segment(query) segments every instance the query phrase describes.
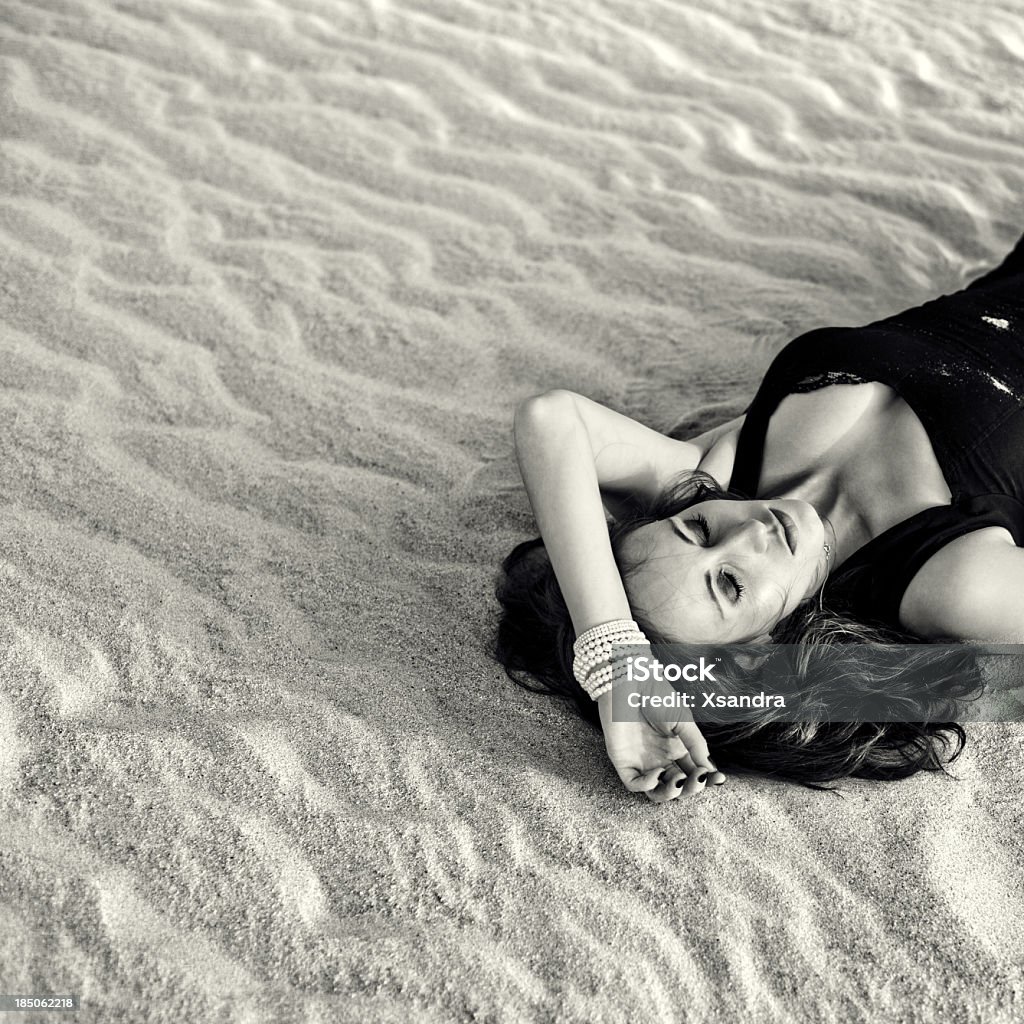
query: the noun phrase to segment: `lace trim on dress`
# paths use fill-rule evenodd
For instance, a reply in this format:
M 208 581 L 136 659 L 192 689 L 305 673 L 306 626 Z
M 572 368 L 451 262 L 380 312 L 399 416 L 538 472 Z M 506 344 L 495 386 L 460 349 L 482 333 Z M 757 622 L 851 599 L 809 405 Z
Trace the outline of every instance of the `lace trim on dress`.
M 861 384 L 866 382 L 866 378 L 851 372 L 829 370 L 803 379 L 791 387 L 792 392 L 804 393 L 835 385 L 846 384 Z

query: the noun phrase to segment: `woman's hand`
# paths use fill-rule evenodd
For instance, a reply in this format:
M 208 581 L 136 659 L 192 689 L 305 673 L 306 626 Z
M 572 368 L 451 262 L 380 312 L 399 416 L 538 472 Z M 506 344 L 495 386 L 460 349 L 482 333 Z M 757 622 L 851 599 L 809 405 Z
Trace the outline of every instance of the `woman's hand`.
M 692 718 L 679 718 L 676 722 L 658 721 L 641 708 L 635 721 L 614 721 L 612 713 L 612 692 L 608 691 L 597 700 L 608 755 L 622 782 L 631 792 L 643 792 L 652 801 L 658 803 L 702 792 L 707 784 L 720 785 L 725 782 L 725 775 L 717 771 L 709 756 L 707 744 Z

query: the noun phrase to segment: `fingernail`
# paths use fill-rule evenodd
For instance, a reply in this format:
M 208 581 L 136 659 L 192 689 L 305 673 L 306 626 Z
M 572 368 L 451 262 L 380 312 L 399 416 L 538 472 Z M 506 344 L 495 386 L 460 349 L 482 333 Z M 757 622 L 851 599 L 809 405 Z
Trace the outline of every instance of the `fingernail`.
M 704 783 L 707 778 L 709 773 L 706 771 L 702 771 L 697 777 L 697 783 Z
M 682 788 L 685 782 L 684 778 L 677 779 L 675 784 L 676 788 Z

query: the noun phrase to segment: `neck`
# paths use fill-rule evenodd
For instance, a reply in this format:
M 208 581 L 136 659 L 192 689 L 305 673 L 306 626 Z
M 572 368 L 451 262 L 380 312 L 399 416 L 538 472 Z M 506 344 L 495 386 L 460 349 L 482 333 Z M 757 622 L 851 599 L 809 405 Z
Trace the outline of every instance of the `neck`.
M 830 574 L 861 547 L 873 538 L 870 525 L 861 513 L 844 493 L 836 477 L 809 474 L 797 480 L 791 482 L 784 492 L 771 496 L 802 499 L 812 505 L 825 524 L 825 543 L 829 545 L 828 560 L 828 570 Z

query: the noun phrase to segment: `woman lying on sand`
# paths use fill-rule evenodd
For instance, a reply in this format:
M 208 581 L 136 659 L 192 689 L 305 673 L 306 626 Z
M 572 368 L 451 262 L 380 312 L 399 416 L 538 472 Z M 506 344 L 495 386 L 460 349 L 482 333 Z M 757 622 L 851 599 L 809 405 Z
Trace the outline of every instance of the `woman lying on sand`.
M 879 641 L 1024 641 L 1024 237 L 1001 265 L 960 291 L 863 327 L 817 329 L 792 340 L 772 362 L 746 415 L 688 441 L 674 440 L 574 393 L 554 390 L 521 403 L 515 418 L 516 453 L 542 538 L 519 545 L 506 560 L 498 595 L 503 608 L 496 655 L 518 682 L 530 675 L 543 691 L 570 697 L 603 727 L 609 755 L 625 787 L 661 802 L 722 782 L 698 725 L 681 720 L 673 726 L 612 721 L 608 666 L 612 642 Z M 897 779 L 922 768 L 939 768 L 949 744 L 961 749 L 965 733 L 956 723 L 748 723 L 744 728 L 704 725 L 722 766 L 731 764 L 811 783 L 851 776 Z

